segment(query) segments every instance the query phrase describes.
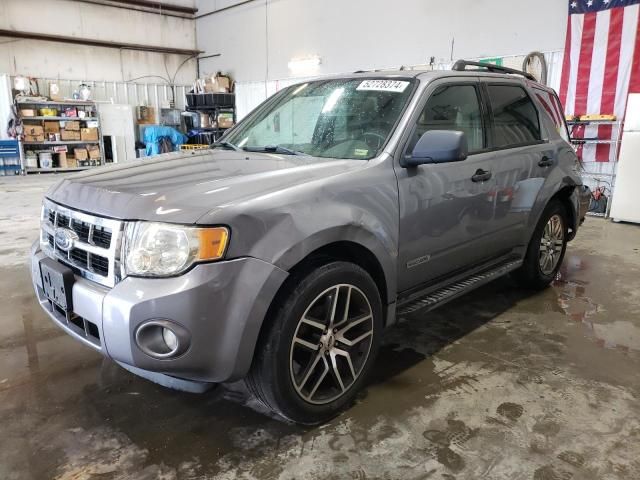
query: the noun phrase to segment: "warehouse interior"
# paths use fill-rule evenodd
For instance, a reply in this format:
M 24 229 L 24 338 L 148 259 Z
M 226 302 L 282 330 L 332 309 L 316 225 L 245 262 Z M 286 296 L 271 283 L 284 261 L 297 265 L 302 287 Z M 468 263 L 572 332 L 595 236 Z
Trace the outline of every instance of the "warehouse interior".
M 640 0 L 510 0 L 445 2 L 410 0 L 391 5 L 379 0 L 48 0 L 0 1 L 0 240 L 0 299 L 0 479 L 464 479 L 640 479 L 640 194 L 635 180 L 640 180 Z M 317 181 L 324 163 L 302 170 L 312 155 L 273 145 L 258 153 L 233 140 L 278 98 L 299 93 L 317 81 L 359 77 L 401 79 L 400 91 L 422 78 L 445 78 L 456 73 L 461 58 L 485 73 L 517 77 L 548 89 L 536 108 L 559 123 L 564 142 L 578 161 L 570 174 L 588 194 L 584 224 L 578 219 L 547 289 L 520 288 L 512 275 L 482 279 L 477 288 L 436 308 L 398 310 L 379 341 L 379 350 L 348 405 L 321 422 L 299 422 L 270 411 L 254 384 L 234 375 L 220 382 L 182 374 L 188 366 L 160 376 L 110 355 L 99 342 L 109 327 L 100 325 L 98 340 L 79 341 L 54 319 L 56 307 L 90 337 L 96 326 L 70 312 L 70 304 L 89 309 L 92 302 L 106 312 L 108 289 L 123 287 L 130 259 L 123 259 L 137 232 L 110 247 L 115 259 L 98 264 L 99 233 L 117 224 L 127 236 L 141 223 L 188 224 L 195 236 L 220 233 L 220 252 L 204 260 L 258 261 L 266 238 L 284 253 L 290 239 L 344 213 L 344 199 L 374 196 L 376 206 L 395 200 L 395 216 L 403 214 L 401 174 L 391 174 L 396 190 L 389 191 L 378 176 L 375 193 L 352 181 L 350 196 L 339 192 L 337 184 L 324 182 L 314 194 L 317 209 L 306 205 L 301 185 Z M 42 244 L 59 245 L 57 223 L 63 214 L 84 222 L 94 213 L 100 220 L 88 228 L 87 276 L 68 269 L 85 282 L 86 299 L 75 289 L 59 302 L 42 297 Z M 204 322 L 232 311 L 215 304 L 198 309 L 173 294 L 198 287 L 190 283 L 200 269 L 217 265 L 205 263 L 158 281 L 143 272 L 116 308 L 150 298 L 149 304 L 172 303 Z M 262 308 L 268 318 L 280 315 L 268 298 L 244 294 L 262 274 L 271 281 L 284 271 L 300 275 L 299 263 L 269 274 L 230 268 L 191 300 L 233 298 L 237 313 Z M 462 209 L 459 218 L 444 209 L 430 215 L 429 237 L 416 240 L 417 244 L 455 240 L 447 224 L 457 222 L 474 241 L 484 234 L 468 218 L 484 213 Z M 509 214 L 525 218 L 512 187 L 482 190 L 492 204 L 494 221 L 502 201 L 510 206 Z M 437 181 L 411 184 L 407 204 L 428 205 L 424 189 L 446 190 L 446 171 Z M 233 325 L 214 331 L 211 352 L 219 363 Z M 372 212 L 357 210 L 338 231 L 367 223 Z M 376 219 L 375 232 L 404 228 L 390 215 Z M 271 158 L 273 171 L 247 165 L 253 152 Z M 285 113 L 273 120 L 271 136 L 297 123 Z M 145 339 L 139 328 L 118 346 L 122 351 Z M 405 267 L 436 264 L 426 252 Z M 340 339 L 325 331 L 318 346 L 329 348 Z M 251 199 L 243 175 L 261 184 Z M 324 181 L 354 169 L 341 163 Z M 91 285 L 104 268 L 111 284 Z M 279 180 L 295 160 L 297 177 Z M 244 155 L 230 163 L 206 155 Z M 224 226 L 230 211 L 236 215 L 238 228 Z M 184 165 L 204 162 L 201 170 L 184 173 Z M 403 259 L 402 246 L 394 245 L 392 259 Z M 443 192 L 441 197 L 453 204 L 462 197 Z M 395 302 L 381 302 L 386 320 Z M 304 207 L 308 225 L 293 214 Z M 333 209 L 324 209 L 322 201 L 334 197 Z M 264 207 L 259 215 L 250 210 L 254 201 Z M 253 370 L 265 355 L 247 360 Z M 354 158 L 368 153 L 357 143 Z M 191 208 L 194 221 L 179 220 Z M 257 346 L 267 337 L 258 327 Z M 510 183 L 528 182 L 513 173 Z M 392 143 L 396 136 L 372 134 Z M 235 282 L 239 290 L 219 293 Z M 169 325 L 154 317 L 153 327 Z M 274 286 L 274 299 L 285 295 Z M 215 208 L 204 203 L 216 196 Z

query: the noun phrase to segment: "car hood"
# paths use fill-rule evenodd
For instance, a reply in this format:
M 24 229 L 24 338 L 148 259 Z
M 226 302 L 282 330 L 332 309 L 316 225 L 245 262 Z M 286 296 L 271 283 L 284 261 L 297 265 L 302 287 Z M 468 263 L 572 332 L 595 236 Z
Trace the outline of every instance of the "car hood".
M 95 214 L 119 219 L 193 223 L 212 210 L 222 208 L 244 202 L 305 183 L 344 173 L 364 166 L 368 162 L 357 160 L 340 160 L 301 156 L 237 152 L 222 150 L 208 150 L 188 154 L 174 153 L 137 161 L 89 170 L 70 176 L 51 188 L 46 196 L 51 200 L 69 207 Z

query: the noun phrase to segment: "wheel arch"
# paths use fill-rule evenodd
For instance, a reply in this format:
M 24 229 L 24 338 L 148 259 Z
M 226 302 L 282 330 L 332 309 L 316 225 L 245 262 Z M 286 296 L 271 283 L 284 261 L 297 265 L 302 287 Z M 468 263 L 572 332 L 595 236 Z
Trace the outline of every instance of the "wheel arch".
M 373 277 L 380 292 L 383 306 L 395 301 L 397 281 L 395 267 L 397 259 L 397 246 L 393 238 L 380 229 L 368 228 L 362 225 L 349 224 L 320 230 L 306 237 L 279 254 L 273 261 L 276 266 L 291 273 L 298 271 L 310 262 L 313 262 L 322 257 L 338 260 L 349 261 L 362 267 Z
M 256 349 L 262 342 L 270 326 L 273 322 L 273 318 L 279 304 L 285 296 L 291 292 L 305 274 L 315 268 L 332 261 L 343 261 L 353 263 L 359 266 L 369 273 L 377 287 L 381 297 L 383 316 L 383 326 L 393 321 L 388 312 L 387 304 L 395 301 L 395 291 L 393 299 L 389 300 L 389 289 L 388 274 L 384 269 L 382 264 L 372 250 L 359 243 L 349 240 L 338 240 L 323 245 L 310 252 L 287 269 L 289 275 L 279 288 L 271 300 L 259 330 L 252 354 L 251 363 L 256 356 Z
M 343 261 L 353 263 L 359 266 L 369 273 L 378 288 L 383 306 L 389 303 L 389 299 L 388 284 L 386 275 L 382 265 L 374 253 L 366 247 L 361 244 L 347 240 L 340 240 L 325 245 L 314 250 L 292 267 L 289 271 L 292 277 L 303 274 L 318 265 L 331 261 Z
M 570 229 L 567 240 L 570 241 L 575 237 L 577 230 L 578 215 L 574 192 L 575 192 L 576 186 L 572 185 L 565 185 L 554 194 L 549 201 L 549 203 L 553 201 L 559 201 L 564 207 L 568 217 L 568 226 Z

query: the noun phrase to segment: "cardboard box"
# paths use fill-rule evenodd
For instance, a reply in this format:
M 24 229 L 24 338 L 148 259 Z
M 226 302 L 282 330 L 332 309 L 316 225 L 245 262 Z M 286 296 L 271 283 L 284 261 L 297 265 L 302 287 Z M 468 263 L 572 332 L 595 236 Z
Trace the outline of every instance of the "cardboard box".
M 229 77 L 225 76 L 218 75 L 217 77 L 216 75 L 216 80 L 220 92 L 229 92 L 231 87 L 231 82 Z
M 70 168 L 77 168 L 78 164 L 77 165 L 77 161 L 73 155 L 71 155 L 67 154 L 66 159 L 67 167 Z
M 75 148 L 74 151 L 74 156 L 76 161 L 83 161 L 88 159 L 88 153 L 86 149 L 84 148 Z
M 93 160 L 98 160 L 100 157 L 100 147 L 97 145 L 89 145 L 91 146 L 87 147 L 87 151 L 89 154 L 89 158 Z
M 98 145 L 92 145 L 87 148 L 88 152 L 88 156 L 90 160 L 91 159 L 95 160 L 100 159 L 101 155 L 100 148 Z
M 44 135 L 45 132 L 43 127 L 40 125 L 24 125 L 24 134 L 27 135 L 33 136 L 38 135 Z
M 137 109 L 137 118 L 138 124 L 152 124 L 156 123 L 155 120 L 155 108 L 147 106 L 138 106 Z
M 34 109 L 22 109 L 21 108 L 20 113 L 22 117 L 32 117 L 36 116 L 36 110 Z
M 219 128 L 231 128 L 234 124 L 233 120 L 233 116 L 230 114 L 220 114 L 218 117 L 217 123 Z
M 204 82 L 203 89 L 205 93 L 225 93 L 230 91 L 231 83 L 229 77 L 223 76 L 213 76 L 209 77 L 205 77 Z
M 78 121 L 65 121 L 60 123 L 65 130 L 74 131 L 79 131 L 80 129 L 80 122 Z
M 27 142 L 43 142 L 45 139 L 44 134 L 36 135 L 31 135 L 25 134 L 24 137 L 24 141 Z
M 66 158 L 66 153 L 62 152 L 60 153 L 58 153 L 58 166 L 61 168 L 66 168 L 68 167 L 67 156 Z
M 98 129 L 96 128 L 81 128 L 80 131 L 81 140 L 86 141 L 94 141 L 98 140 Z
M 60 131 L 61 140 L 66 141 L 79 141 L 80 139 L 80 132 L 78 131 L 72 131 L 68 130 L 65 128 Z
M 44 132 L 47 133 L 59 133 L 60 131 L 60 123 L 57 121 L 45 121 L 44 124 Z

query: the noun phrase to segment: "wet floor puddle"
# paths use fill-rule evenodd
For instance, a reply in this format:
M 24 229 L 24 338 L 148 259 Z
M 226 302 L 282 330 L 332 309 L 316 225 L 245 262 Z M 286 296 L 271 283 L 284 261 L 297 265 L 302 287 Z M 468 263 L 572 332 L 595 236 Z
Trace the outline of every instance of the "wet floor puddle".
M 582 280 L 575 278 L 576 272 L 588 269 L 588 265 L 578 257 L 568 257 L 565 261 L 563 266 L 556 279 L 552 284 L 557 296 L 557 305 L 560 311 L 572 321 L 583 326 L 590 336 L 594 338 L 597 345 L 604 348 L 617 349 L 626 352 L 631 350 L 640 351 L 640 323 L 634 323 L 628 320 L 615 320 L 607 318 L 605 306 L 594 301 L 588 293 L 592 287 L 589 281 Z

